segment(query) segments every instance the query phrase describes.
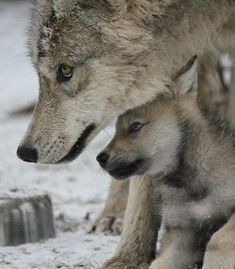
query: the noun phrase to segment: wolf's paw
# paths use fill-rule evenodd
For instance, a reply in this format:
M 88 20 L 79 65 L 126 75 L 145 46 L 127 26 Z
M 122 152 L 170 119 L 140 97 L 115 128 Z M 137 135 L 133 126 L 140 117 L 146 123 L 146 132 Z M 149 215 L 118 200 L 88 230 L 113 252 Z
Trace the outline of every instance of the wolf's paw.
M 117 235 L 121 233 L 122 232 L 123 222 L 123 217 L 117 216 L 109 216 L 104 214 L 98 218 L 97 219 L 94 224 L 92 228 L 92 231 L 99 231 L 107 233 L 112 233 Z
M 123 269 L 128 265 L 122 262 L 124 261 L 120 260 L 122 259 L 118 257 L 114 257 L 112 258 L 106 262 L 105 263 L 101 268 L 102 269 L 119 269 L 123 268 Z
M 129 262 L 125 262 L 121 259 L 117 257 L 114 257 L 106 262 L 101 269 L 147 269 L 148 267 L 148 265 L 147 264 L 143 264 L 138 266 L 130 263 Z
M 113 180 L 112 180 L 107 201 L 106 202 L 105 206 L 101 213 L 96 220 L 93 226 L 92 231 L 96 231 L 107 232 L 116 234 L 120 234 L 122 232 L 123 222 L 128 197 L 129 189 L 129 180 L 121 182 Z

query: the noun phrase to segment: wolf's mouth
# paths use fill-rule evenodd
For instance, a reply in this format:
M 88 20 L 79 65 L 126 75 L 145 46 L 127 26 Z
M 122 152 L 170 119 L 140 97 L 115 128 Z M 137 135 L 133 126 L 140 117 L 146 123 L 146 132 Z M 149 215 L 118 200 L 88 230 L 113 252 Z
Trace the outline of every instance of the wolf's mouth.
M 86 142 L 88 138 L 96 128 L 96 126 L 95 124 L 91 124 L 86 128 L 76 142 L 72 147 L 66 156 L 64 156 L 61 160 L 57 162 L 58 164 L 62 163 L 69 162 L 73 161 L 84 149 L 86 145 Z
M 120 164 L 116 167 L 113 169 L 108 171 L 110 175 L 117 179 L 121 179 L 119 180 L 125 179 L 133 175 L 137 174 L 138 171 L 141 170 L 142 165 L 144 164 L 144 160 L 142 159 L 137 159 L 137 160 L 131 163 L 125 164 L 127 163 Z

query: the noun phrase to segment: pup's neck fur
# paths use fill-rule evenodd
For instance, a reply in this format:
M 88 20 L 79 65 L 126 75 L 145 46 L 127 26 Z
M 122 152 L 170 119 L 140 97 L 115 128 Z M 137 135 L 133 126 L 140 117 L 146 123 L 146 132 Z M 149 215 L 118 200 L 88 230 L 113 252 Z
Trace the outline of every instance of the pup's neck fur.
M 222 183 L 224 179 L 232 178 L 234 176 L 235 168 L 234 162 L 235 156 L 235 133 L 228 122 L 217 115 L 214 117 L 209 116 L 206 112 L 199 108 L 195 101 L 187 102 L 182 101 L 181 104 L 176 105 L 177 116 L 181 135 L 181 139 L 177 156 L 177 165 L 174 170 L 164 177 L 164 183 L 171 185 L 172 187 L 185 188 L 188 194 L 192 200 L 202 200 L 210 191 L 209 186 L 213 186 L 211 182 L 221 181 Z

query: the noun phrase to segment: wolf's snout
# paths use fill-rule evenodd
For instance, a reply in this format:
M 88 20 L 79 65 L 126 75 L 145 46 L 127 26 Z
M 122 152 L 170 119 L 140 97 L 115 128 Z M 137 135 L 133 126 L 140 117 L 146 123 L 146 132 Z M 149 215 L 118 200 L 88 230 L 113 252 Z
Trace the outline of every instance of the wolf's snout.
M 38 154 L 36 149 L 34 148 L 32 148 L 24 146 L 19 146 L 17 150 L 17 156 L 21 159 L 26 162 L 37 163 L 38 158 Z
M 109 158 L 109 154 L 107 152 L 103 152 L 99 154 L 96 159 L 97 159 L 97 160 L 102 168 L 105 168 L 107 164 Z

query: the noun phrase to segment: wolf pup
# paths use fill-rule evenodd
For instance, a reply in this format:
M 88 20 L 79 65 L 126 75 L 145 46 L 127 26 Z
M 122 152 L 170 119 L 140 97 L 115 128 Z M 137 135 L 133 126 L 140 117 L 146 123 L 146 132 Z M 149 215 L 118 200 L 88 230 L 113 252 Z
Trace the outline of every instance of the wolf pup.
M 207 110 L 207 113 L 212 115 L 214 117 L 215 113 L 227 118 L 228 120 L 232 121 L 230 116 L 230 100 L 235 99 L 232 95 L 231 89 L 235 87 L 232 87 L 231 83 L 234 76 L 232 74 L 233 66 L 232 61 L 230 61 L 227 54 L 223 53 L 217 58 L 213 55 L 207 55 L 206 60 L 205 58 L 200 60 L 200 67 L 198 71 L 198 79 L 200 84 L 200 88 L 198 94 L 198 101 L 200 102 L 200 106 Z M 93 230 L 110 231 L 116 234 L 122 232 L 123 223 L 123 219 L 127 203 L 129 187 L 129 180 L 119 181 L 113 179 L 111 182 L 109 193 L 105 206 L 103 210 L 94 223 Z
M 116 135 L 106 149 L 97 156 L 100 165 L 114 177 L 118 179 L 123 179 L 136 175 L 150 174 L 154 179 L 157 194 L 161 196 L 161 213 L 163 222 L 167 230 L 159 256 L 151 265 L 150 269 L 183 269 L 203 261 L 206 245 L 213 234 L 218 230 L 228 221 L 235 209 L 235 155 L 234 140 L 235 134 L 225 120 L 217 118 L 212 119 L 200 106 L 197 101 L 197 57 L 195 57 L 174 77 L 174 83 L 169 86 L 169 92 L 157 98 L 157 100 L 128 112 L 118 118 Z

